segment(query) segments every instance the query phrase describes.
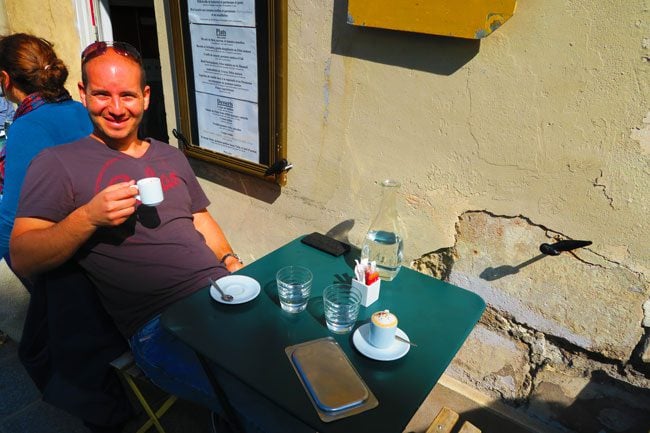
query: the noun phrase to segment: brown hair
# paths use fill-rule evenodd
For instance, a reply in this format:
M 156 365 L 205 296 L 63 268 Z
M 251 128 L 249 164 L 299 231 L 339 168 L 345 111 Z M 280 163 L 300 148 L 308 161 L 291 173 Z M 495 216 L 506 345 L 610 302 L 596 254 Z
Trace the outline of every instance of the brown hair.
M 62 96 L 68 95 L 68 91 L 63 87 L 68 76 L 68 71 L 63 61 L 59 59 L 53 49 L 53 45 L 48 40 L 24 33 L 18 33 L 11 35 L 0 37 L 0 70 L 4 70 L 9 76 L 16 87 L 27 94 L 38 93 L 47 101 L 53 101 Z

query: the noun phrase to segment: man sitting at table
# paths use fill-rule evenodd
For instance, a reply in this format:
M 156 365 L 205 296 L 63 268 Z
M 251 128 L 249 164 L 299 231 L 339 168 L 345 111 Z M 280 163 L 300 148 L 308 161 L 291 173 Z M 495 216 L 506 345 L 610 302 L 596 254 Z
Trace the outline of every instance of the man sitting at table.
M 206 209 L 209 203 L 185 157 L 178 149 L 153 139 L 138 139 L 138 127 L 149 104 L 150 90 L 147 85 L 140 55 L 132 46 L 124 43 L 94 42 L 82 52 L 82 82 L 78 85 L 82 102 L 89 112 L 94 128 L 92 135 L 75 142 L 45 150 L 34 159 L 26 176 L 11 240 L 11 259 L 17 273 L 27 278 L 58 267 L 70 260 L 78 262 L 96 286 L 103 304 L 129 342 L 138 365 L 154 383 L 177 396 L 198 402 L 219 411 L 221 407 L 194 352 L 160 326 L 160 313 L 171 304 L 209 285 L 209 278 L 217 279 L 242 267 L 219 226 Z M 216 375 L 236 410 L 268 431 L 300 430 L 295 419 L 278 416 L 278 411 L 235 379 L 220 370 Z M 154 208 L 137 203 L 134 179 L 156 176 L 161 178 L 165 200 Z M 247 430 L 257 430 L 247 423 Z

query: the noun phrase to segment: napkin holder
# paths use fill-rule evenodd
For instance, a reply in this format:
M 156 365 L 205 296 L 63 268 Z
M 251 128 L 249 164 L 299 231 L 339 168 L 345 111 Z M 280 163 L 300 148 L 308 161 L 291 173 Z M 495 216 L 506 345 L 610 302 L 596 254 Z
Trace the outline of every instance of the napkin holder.
M 357 288 L 361 293 L 361 305 L 367 307 L 373 303 L 378 300 L 379 296 L 380 288 L 380 284 L 381 280 L 377 279 L 373 284 L 367 285 L 353 278 L 351 282 L 352 287 Z

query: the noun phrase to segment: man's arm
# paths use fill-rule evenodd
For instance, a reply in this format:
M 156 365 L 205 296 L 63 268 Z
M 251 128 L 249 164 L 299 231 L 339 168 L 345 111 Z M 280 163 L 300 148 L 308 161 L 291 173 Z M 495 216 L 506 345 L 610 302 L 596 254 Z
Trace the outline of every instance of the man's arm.
M 53 222 L 38 218 L 22 217 L 16 218 L 10 241 L 10 251 L 12 266 L 17 274 L 26 277 L 52 269 L 65 263 L 96 230 L 99 226 L 116 226 L 122 224 L 135 210 L 136 201 L 134 197 L 137 193 L 136 188 L 130 188 L 134 181 L 120 183 L 107 187 L 99 193 L 88 203 L 76 209 L 60 222 Z
M 205 208 L 193 214 L 195 227 L 204 237 L 208 246 L 214 253 L 219 261 L 228 253 L 234 253 L 222 230 L 218 224 Z M 233 272 L 243 267 L 237 258 L 230 256 L 224 262 L 228 271 Z

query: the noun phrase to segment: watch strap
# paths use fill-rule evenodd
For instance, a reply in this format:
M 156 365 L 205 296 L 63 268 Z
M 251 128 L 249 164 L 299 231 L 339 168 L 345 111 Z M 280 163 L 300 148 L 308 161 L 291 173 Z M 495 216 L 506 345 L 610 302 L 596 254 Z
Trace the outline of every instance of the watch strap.
M 226 253 L 220 260 L 221 263 L 225 264 L 225 262 L 229 257 L 233 257 L 241 264 L 243 264 L 243 262 L 236 253 L 232 252 L 228 252 L 230 253 Z

